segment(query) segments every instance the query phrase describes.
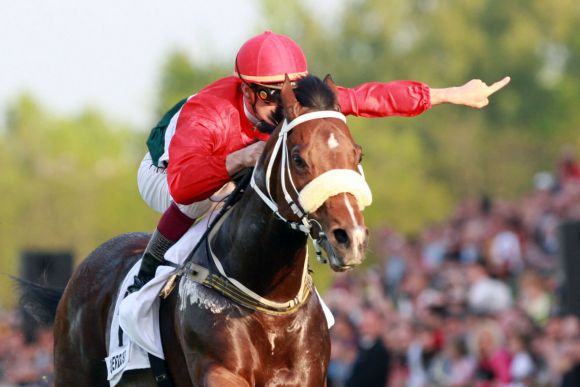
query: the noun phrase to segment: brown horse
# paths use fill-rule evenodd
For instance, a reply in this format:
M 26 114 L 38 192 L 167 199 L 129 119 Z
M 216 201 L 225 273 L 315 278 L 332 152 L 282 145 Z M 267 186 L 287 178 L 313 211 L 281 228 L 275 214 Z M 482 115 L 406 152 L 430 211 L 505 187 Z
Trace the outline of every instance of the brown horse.
M 354 142 L 338 106 L 334 85 L 328 76 L 324 82 L 311 75 L 298 82 L 295 90 L 286 81 L 280 93 L 285 120 L 272 134 L 254 171 L 251 186 L 213 229 L 202 248 L 198 248 L 179 272 L 176 289 L 161 303 L 160 321 L 162 341 L 171 379 L 175 386 L 325 386 L 330 350 L 327 322 L 307 270 L 307 240 L 309 236 L 326 249 L 331 268 L 338 272 L 348 269 L 362 262 L 368 234 L 361 211 L 370 201 L 370 191 L 358 169 L 362 150 Z M 54 329 L 56 386 L 107 386 L 107 371 L 103 360 L 107 355 L 106 340 L 119 287 L 125 275 L 139 257 L 149 238 L 143 234 L 128 234 L 104 243 L 79 265 L 65 289 L 57 309 Z M 125 372 L 121 385 L 134 386 L 156 385 L 150 370 Z M 25 300 L 34 301 L 43 289 L 23 284 Z M 210 275 L 203 282 L 191 274 L 200 266 L 209 267 Z M 43 305 L 31 303 L 33 314 L 50 308 L 50 300 Z M 220 271 L 216 267 L 214 258 L 219 261 Z

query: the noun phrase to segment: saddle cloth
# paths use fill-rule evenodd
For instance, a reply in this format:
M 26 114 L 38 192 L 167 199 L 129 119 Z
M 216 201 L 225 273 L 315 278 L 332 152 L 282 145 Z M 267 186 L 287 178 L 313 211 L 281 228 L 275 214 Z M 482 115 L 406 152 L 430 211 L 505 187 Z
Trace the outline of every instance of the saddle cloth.
M 119 290 L 111 326 L 108 349 L 108 356 L 105 360 L 107 365 L 109 382 L 111 387 L 117 386 L 124 372 L 128 370 L 150 368 L 148 352 L 159 358 L 164 359 L 159 328 L 159 313 L 160 301 L 159 294 L 175 269 L 170 266 L 162 266 L 158 267 L 154 278 L 146 284 L 138 291 L 123 297 L 127 289 L 133 282 L 133 278 L 138 273 L 141 261 L 140 259 L 127 274 Z M 188 240 L 186 248 L 182 243 L 177 243 L 166 253 L 165 258 L 176 264 L 182 264 L 185 260 L 195 245 L 201 239 L 212 217 L 207 216 L 191 227 L 181 240 Z M 119 327 L 122 327 L 122 339 L 119 338 Z

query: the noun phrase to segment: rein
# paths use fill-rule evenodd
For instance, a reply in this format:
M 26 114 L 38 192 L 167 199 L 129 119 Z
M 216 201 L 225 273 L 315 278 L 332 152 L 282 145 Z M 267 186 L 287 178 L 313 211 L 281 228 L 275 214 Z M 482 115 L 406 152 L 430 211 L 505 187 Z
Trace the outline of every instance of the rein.
M 320 224 L 314 219 L 308 218 L 309 214 L 316 211 L 329 197 L 342 193 L 350 193 L 356 198 L 361 209 L 369 205 L 372 200 L 371 192 L 364 178 L 362 167 L 358 166 L 359 172 L 346 169 L 335 169 L 328 171 L 313 179 L 299 193 L 292 178 L 287 145 L 288 133 L 295 127 L 307 121 L 326 118 L 336 118 L 346 122 L 346 118 L 342 113 L 335 111 L 317 111 L 301 115 L 290 122 L 284 119 L 266 169 L 265 178 L 266 193 L 256 183 L 256 166 L 250 176 L 249 183 L 259 197 L 271 210 L 275 216 L 294 230 L 301 231 L 312 239 L 317 258 L 322 263 L 327 263 L 329 258 L 335 254 L 329 241 Z M 296 296 L 287 302 L 275 302 L 262 297 L 251 290 L 235 279 L 227 276 L 218 258 L 211 249 L 211 241 L 227 217 L 230 210 L 245 190 L 245 186 L 233 193 L 187 258 L 185 262 L 170 279 L 162 292 L 162 296 L 166 297 L 174 287 L 177 276 L 188 274 L 192 280 L 217 291 L 224 296 L 247 308 L 273 315 L 284 315 L 293 313 L 305 303 L 313 290 L 312 280 L 308 272 L 308 252 L 306 252 L 300 288 Z M 278 205 L 272 197 L 270 186 L 273 167 L 279 153 L 281 154 L 280 167 L 280 182 L 286 204 L 298 218 L 298 222 L 287 219 L 280 213 Z M 193 256 L 203 241 L 206 245 L 208 264 L 207 268 L 193 262 Z M 314 225 L 319 229 L 316 237 L 312 237 Z M 288 187 L 293 189 L 294 196 L 298 198 L 298 203 L 293 199 Z M 322 248 L 326 251 L 327 257 L 322 257 Z M 247 175 L 244 180 L 247 186 Z M 287 174 L 289 186 L 286 179 Z

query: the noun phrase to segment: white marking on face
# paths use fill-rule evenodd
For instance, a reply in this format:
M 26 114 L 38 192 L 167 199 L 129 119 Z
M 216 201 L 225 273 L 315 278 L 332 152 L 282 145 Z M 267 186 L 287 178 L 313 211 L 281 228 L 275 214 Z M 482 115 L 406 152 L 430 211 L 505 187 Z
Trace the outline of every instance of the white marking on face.
M 345 192 L 344 196 L 345 204 L 348 210 L 352 220 L 353 224 L 352 246 L 356 249 L 355 254 L 359 255 L 359 250 L 357 247 L 362 245 L 364 243 L 366 236 L 366 232 L 364 228 L 360 225 L 357 222 L 354 214 L 354 210 L 349 201 L 347 194 Z
M 331 133 L 327 142 L 328 145 L 330 149 L 333 149 L 339 146 L 339 144 L 334 135 L 334 133 Z
M 344 193 L 344 198 L 345 204 L 348 210 L 352 220 L 354 228 L 355 226 L 356 228 L 357 224 L 356 219 L 354 213 L 354 211 L 348 199 L 348 197 L 346 193 Z

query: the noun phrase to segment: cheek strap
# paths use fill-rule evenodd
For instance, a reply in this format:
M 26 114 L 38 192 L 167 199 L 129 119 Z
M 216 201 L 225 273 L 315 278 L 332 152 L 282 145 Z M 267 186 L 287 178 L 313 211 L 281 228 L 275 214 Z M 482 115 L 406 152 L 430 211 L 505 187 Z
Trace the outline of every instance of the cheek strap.
M 355 171 L 347 169 L 333 169 L 322 174 L 311 181 L 302 189 L 299 195 L 299 202 L 303 209 L 308 213 L 314 212 L 329 198 L 341 193 L 350 193 L 355 197 L 361 210 L 372 203 L 372 195 L 369 187 L 363 176 Z

